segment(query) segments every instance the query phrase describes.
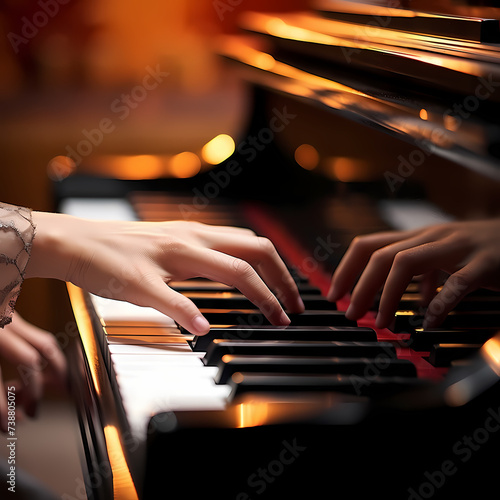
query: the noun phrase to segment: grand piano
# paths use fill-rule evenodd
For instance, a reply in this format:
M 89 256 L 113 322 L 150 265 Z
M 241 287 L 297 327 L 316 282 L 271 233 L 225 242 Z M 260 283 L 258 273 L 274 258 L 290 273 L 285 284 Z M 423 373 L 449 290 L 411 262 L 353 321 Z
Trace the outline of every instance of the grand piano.
M 406 229 L 459 219 L 497 216 L 500 210 L 500 92 L 500 10 L 490 5 L 412 2 L 349 2 L 341 0 L 318 0 L 308 12 L 279 13 L 244 12 L 240 19 L 241 33 L 220 38 L 217 52 L 250 88 L 252 115 L 232 154 L 214 167 L 205 163 L 194 177 L 125 180 L 107 177 L 92 164 L 83 164 L 69 175 L 57 175 L 54 189 L 60 211 L 87 217 L 131 220 L 196 220 L 207 223 L 245 226 L 272 239 L 296 280 L 306 305 L 306 313 L 294 318 L 290 328 L 271 327 L 238 290 L 198 278 L 171 284 L 199 306 L 212 325 L 210 335 L 198 339 L 156 311 L 93 295 L 67 285 L 79 335 L 71 335 L 72 381 L 85 452 L 84 475 L 89 499 L 216 498 L 220 499 L 363 498 L 369 495 L 415 499 L 475 495 L 481 498 L 498 488 L 500 405 L 498 378 L 500 374 L 500 294 L 481 289 L 465 298 L 439 328 L 423 331 L 417 281 L 409 284 L 391 329 L 375 329 L 373 311 L 356 323 L 345 319 L 348 298 L 331 305 L 324 298 L 332 272 L 355 235 L 391 228 Z

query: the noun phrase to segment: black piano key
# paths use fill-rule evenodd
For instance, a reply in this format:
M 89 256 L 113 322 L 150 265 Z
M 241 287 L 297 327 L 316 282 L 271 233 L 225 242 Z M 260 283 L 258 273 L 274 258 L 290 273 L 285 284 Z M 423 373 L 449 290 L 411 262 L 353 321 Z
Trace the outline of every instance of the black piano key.
M 327 300 L 326 298 L 316 295 L 301 295 L 306 310 L 310 311 L 317 310 L 336 310 L 337 308 L 336 304 Z
M 438 328 L 423 330 L 419 329 L 411 333 L 410 338 L 402 342 L 416 351 L 429 351 L 434 344 L 445 343 L 451 343 L 472 344 L 483 343 L 494 335 L 497 330 L 493 329 L 473 329 L 469 330 L 457 329 L 447 329 Z
M 489 299 L 490 297 L 494 300 L 500 298 L 500 292 L 483 288 L 479 288 L 468 293 L 464 300 L 469 298 L 476 297 L 480 299 L 485 298 Z M 418 280 L 414 280 L 409 283 L 405 291 L 405 294 L 419 294 L 421 285 Z M 440 286 L 436 288 L 436 292 L 441 291 L 442 287 Z
M 274 393 L 287 392 L 306 392 L 317 391 L 340 392 L 360 396 L 376 397 L 392 395 L 398 392 L 426 385 L 426 381 L 417 378 L 401 377 L 362 377 L 355 375 L 328 375 L 322 374 L 314 375 L 292 374 L 258 374 L 243 372 L 236 372 L 231 378 L 228 384 L 232 387 L 231 396 L 235 397 L 248 392 L 255 393 L 270 392 Z
M 415 366 L 411 361 L 388 357 L 368 358 L 311 357 L 301 356 L 278 356 L 224 355 L 218 365 L 218 372 L 214 378 L 216 384 L 225 384 L 235 372 L 267 373 L 338 374 L 352 374 L 362 376 L 374 376 L 378 375 L 389 376 L 414 377 L 417 375 Z
M 482 298 L 486 298 L 487 300 L 496 298 L 500 298 L 500 292 L 493 290 L 483 288 L 479 288 L 475 290 L 474 290 L 468 294 L 466 298 L 475 297 Z
M 295 267 L 288 267 L 288 270 L 290 274 L 294 280 L 297 284 L 302 283 L 309 283 L 309 281 L 308 277 L 303 274 Z
M 199 308 L 214 309 L 252 309 L 256 307 L 244 294 L 229 292 L 216 292 L 212 293 L 208 292 L 204 293 L 200 292 L 181 292 L 185 295 Z M 327 300 L 326 298 L 314 294 L 312 295 L 302 295 L 301 297 L 304 303 L 306 310 L 336 310 L 336 304 Z
M 431 347 L 429 355 L 429 361 L 433 366 L 440 367 L 448 367 L 454 361 L 469 357 L 477 353 L 482 344 L 458 344 L 460 343 L 448 344 L 443 343 L 441 344 L 436 344 Z
M 406 289 L 406 293 L 419 293 L 420 289 L 420 284 L 418 281 L 414 280 L 408 284 L 408 285 Z
M 347 326 L 356 327 L 358 322 L 346 318 L 344 311 L 331 310 L 331 311 L 314 310 L 310 311 L 307 310 L 300 314 L 290 314 L 288 315 L 291 321 L 291 325 L 304 326 Z
M 237 289 L 221 283 L 215 282 L 209 280 L 199 279 L 191 279 L 193 280 L 188 280 L 169 283 L 169 286 L 173 289 L 181 293 L 188 293 L 195 292 L 193 293 L 206 292 L 232 292 L 238 293 Z
M 395 348 L 391 343 L 383 342 L 349 342 L 327 341 L 270 341 L 266 340 L 256 341 L 215 339 L 208 347 L 203 360 L 204 364 L 210 366 L 216 366 L 225 354 L 240 355 L 254 355 L 258 356 L 277 355 L 323 356 L 344 357 L 363 357 L 374 358 L 380 355 L 396 358 Z
M 266 317 L 258 310 L 250 310 L 244 309 L 240 310 L 208 309 L 199 309 L 211 325 L 227 325 L 244 326 L 269 325 L 270 323 Z M 291 325 L 300 326 L 357 326 L 356 321 L 346 319 L 344 311 L 330 310 L 332 311 L 306 311 L 300 314 L 288 314 L 291 321 Z
M 297 287 L 301 295 L 320 295 L 322 294 L 321 290 L 317 287 L 308 283 L 299 283 L 301 282 L 297 283 Z
M 500 310 L 498 311 L 451 311 L 444 320 L 440 326 L 443 328 L 500 328 Z M 416 313 L 412 311 L 397 311 L 393 324 L 390 329 L 395 333 L 399 333 L 406 332 L 410 333 L 418 328 L 422 328 L 425 315 Z
M 231 292 L 199 293 L 181 292 L 185 295 L 199 308 L 214 309 L 252 309 L 256 307 L 247 297 L 242 294 Z
M 485 311 L 500 310 L 500 295 L 470 295 L 463 298 L 454 308 L 455 311 Z M 422 307 L 422 296 L 418 293 L 405 293 L 401 298 L 398 309 L 403 310 L 410 310 L 419 311 Z
M 194 351 L 205 351 L 211 342 L 215 339 L 223 339 L 230 340 L 234 339 L 251 340 L 274 340 L 335 341 L 377 341 L 377 336 L 375 331 L 370 328 L 352 327 L 295 327 L 284 327 L 228 328 L 211 328 L 207 334 L 202 336 L 195 336 L 190 343 Z

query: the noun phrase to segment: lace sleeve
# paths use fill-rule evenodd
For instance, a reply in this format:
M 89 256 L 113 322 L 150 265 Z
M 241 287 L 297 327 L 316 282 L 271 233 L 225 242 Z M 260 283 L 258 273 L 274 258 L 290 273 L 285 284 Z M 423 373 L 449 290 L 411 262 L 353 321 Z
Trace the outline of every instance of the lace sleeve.
M 24 277 L 25 270 L 31 253 L 32 244 L 35 234 L 35 227 L 30 209 L 6 204 L 0 202 L 0 327 L 2 328 L 12 321 L 12 316 Z

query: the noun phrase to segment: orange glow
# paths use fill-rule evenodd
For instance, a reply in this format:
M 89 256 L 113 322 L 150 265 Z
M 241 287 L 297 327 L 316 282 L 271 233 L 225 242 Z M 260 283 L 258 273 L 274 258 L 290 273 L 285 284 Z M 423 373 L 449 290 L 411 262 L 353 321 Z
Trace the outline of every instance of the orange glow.
M 322 43 L 326 45 L 331 43 L 332 37 L 323 34 L 299 27 L 287 24 L 283 19 L 277 18 L 271 18 L 266 21 L 265 25 L 267 32 L 276 36 L 285 38 L 308 39 L 318 43 Z
M 153 179 L 165 175 L 168 164 L 168 157 L 152 155 L 104 155 L 95 158 L 92 162 L 85 166 L 87 172 L 114 177 L 120 179 Z
M 74 161 L 70 158 L 66 156 L 56 156 L 48 163 L 47 170 L 48 175 L 50 179 L 58 181 L 63 179 L 67 177 L 73 173 L 76 169 L 76 165 Z
M 456 57 L 456 49 L 452 39 L 447 39 L 451 48 L 443 48 L 438 56 L 431 51 L 425 52 L 421 50 L 422 44 L 434 47 L 436 42 L 433 37 L 410 33 L 404 33 L 400 31 L 392 33 L 382 27 L 372 26 L 365 26 L 361 34 L 364 35 L 369 28 L 368 36 L 359 36 L 353 37 L 353 28 L 350 23 L 332 22 L 328 19 L 323 19 L 310 15 L 288 15 L 279 19 L 267 14 L 248 12 L 241 21 L 243 28 L 260 33 L 267 33 L 277 37 L 328 46 L 339 46 L 349 50 L 366 50 L 388 54 L 394 54 L 408 60 L 414 60 L 464 73 L 479 76 L 484 76 L 480 61 Z M 462 46 L 464 41 L 459 41 Z
M 366 161 L 359 159 L 348 157 L 335 157 L 337 158 L 332 158 L 328 161 L 330 174 L 335 178 L 343 182 L 352 182 L 357 180 L 370 178 L 370 166 Z
M 342 402 L 344 396 L 330 393 L 316 394 L 303 395 L 299 397 L 295 396 L 277 395 L 270 396 L 260 395 L 256 398 L 252 395 L 246 395 L 237 400 L 231 408 L 230 421 L 232 427 L 239 428 L 252 427 L 297 421 L 312 415 L 317 415 L 327 409 Z M 214 414 L 215 421 L 220 422 L 220 419 Z
M 483 346 L 481 352 L 485 357 L 491 369 L 500 377 L 500 336 L 497 335 L 486 342 Z
M 213 165 L 219 164 L 230 156 L 235 151 L 235 143 L 232 137 L 226 134 L 220 134 L 207 143 L 202 150 L 202 156 L 205 161 Z
M 444 399 L 447 405 L 452 407 L 456 407 L 461 406 L 465 404 L 469 401 L 471 397 L 471 393 L 470 388 L 467 384 L 462 381 L 453 384 L 448 387 L 444 392 Z
M 307 96 L 311 95 L 319 89 L 323 93 L 325 89 L 329 91 L 328 97 L 322 100 L 328 101 L 341 94 L 346 94 L 360 96 L 371 100 L 372 98 L 366 94 L 355 89 L 325 78 L 310 74 L 294 67 L 273 59 L 274 63 L 272 69 L 273 73 L 285 78 L 281 83 L 282 87 L 292 94 Z M 234 37 L 226 37 L 221 43 L 219 47 L 220 53 L 228 57 L 253 67 L 259 67 L 263 60 L 270 62 L 270 59 L 261 57 L 267 54 L 246 45 Z M 307 80 L 307 85 L 305 86 L 300 82 L 304 81 Z
M 102 393 L 102 386 L 100 372 L 103 370 L 100 364 L 99 349 L 95 337 L 93 327 L 87 311 L 83 290 L 71 283 L 67 283 L 67 289 L 71 300 L 71 304 L 86 357 L 89 361 L 89 368 L 96 393 L 100 397 Z
M 262 425 L 267 422 L 269 410 L 269 404 L 266 402 L 253 401 L 248 403 L 244 403 L 237 405 L 237 410 L 239 418 L 239 421 L 237 425 L 238 428 L 251 427 Z M 238 375 L 243 376 L 240 374 L 236 374 Z
M 105 155 L 97 157 L 84 168 L 86 172 L 109 176 L 114 178 L 131 180 L 138 179 L 155 179 L 163 177 L 172 177 L 185 178 L 195 176 L 201 169 L 201 160 L 195 153 L 186 151 L 172 156 L 168 155 Z
M 470 376 L 458 381 L 451 385 L 445 390 L 444 397 L 446 403 L 450 406 L 462 406 L 470 401 L 486 388 L 484 385 L 487 380 L 483 374 L 479 383 L 477 373 L 474 377 Z M 480 350 L 481 355 L 485 360 L 487 365 L 494 373 L 490 382 L 492 383 L 498 380 L 496 377 L 500 377 L 500 335 L 498 334 L 484 343 Z
M 118 431 L 114 426 L 108 425 L 104 427 L 104 432 L 110 465 L 113 472 L 113 498 L 127 500 L 138 500 L 138 495 L 125 458 L 124 452 Z
M 138 174 L 142 178 L 156 178 L 160 176 L 163 170 L 163 166 L 160 158 L 152 155 L 134 155 L 132 156 L 118 156 L 114 159 L 119 165 L 122 176 L 129 178 L 137 178 Z
M 262 53 L 256 57 L 255 65 L 261 69 L 266 70 L 271 70 L 276 62 L 274 58 L 270 54 Z
M 460 124 L 459 120 L 453 116 L 449 115 L 445 115 L 444 118 L 444 124 L 446 128 L 447 129 L 451 131 L 456 131 L 458 128 Z
M 195 175 L 200 171 L 201 165 L 201 161 L 199 157 L 194 153 L 190 152 L 182 152 L 172 157 L 170 164 L 170 169 L 171 173 L 174 177 L 181 178 L 187 178 L 191 177 Z
M 319 154 L 317 150 L 311 145 L 307 144 L 303 144 L 295 150 L 294 158 L 296 162 L 303 168 L 307 170 L 312 170 L 318 166 L 319 160 Z
M 426 109 L 422 108 L 420 111 L 419 115 L 422 120 L 427 120 L 428 118 L 428 113 Z
M 266 27 L 269 32 L 271 32 L 286 29 L 286 24 L 282 19 L 278 18 L 270 18 L 266 23 Z

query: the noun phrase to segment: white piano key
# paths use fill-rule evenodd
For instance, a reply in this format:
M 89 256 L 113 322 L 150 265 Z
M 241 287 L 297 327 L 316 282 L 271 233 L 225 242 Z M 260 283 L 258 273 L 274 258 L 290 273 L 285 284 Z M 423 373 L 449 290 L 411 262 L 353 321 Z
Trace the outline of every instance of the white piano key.
M 143 380 L 138 376 L 138 372 L 144 372 L 147 376 L 155 379 L 160 378 L 165 380 L 174 377 L 179 385 L 184 384 L 185 380 L 194 379 L 202 379 L 213 380 L 218 371 L 218 367 L 197 367 L 177 365 L 173 366 L 158 366 L 153 370 L 148 370 L 144 367 L 130 366 L 115 366 L 115 371 L 118 380 L 122 380 L 125 383 L 138 383 L 137 380 Z
M 95 295 L 91 295 L 91 299 L 98 315 L 101 318 L 106 322 L 118 321 L 126 323 L 128 321 L 138 321 L 155 323 L 170 327 L 176 327 L 175 321 L 169 317 L 154 309 L 149 307 L 142 307 L 130 303 L 102 297 Z
M 130 367 L 121 367 L 115 371 L 117 379 L 125 384 L 136 385 L 144 385 L 147 387 L 153 387 L 159 383 L 166 384 L 171 383 L 175 385 L 175 390 L 178 387 L 186 387 L 192 383 L 204 383 L 205 380 L 210 385 L 214 383 L 214 378 L 218 370 L 216 366 L 211 369 L 204 367 L 170 366 L 164 367 L 156 367 L 155 370 L 135 369 L 130 369 Z
M 138 219 L 130 203 L 126 199 L 108 198 L 67 198 L 61 202 L 61 212 L 78 217 L 97 220 L 110 220 L 133 221 Z
M 158 384 L 158 386 L 148 392 L 142 385 L 136 384 L 124 385 L 120 387 L 122 398 L 124 405 L 134 408 L 136 412 L 140 409 L 143 412 L 151 414 L 154 408 L 154 412 L 167 411 L 174 411 L 188 407 L 193 408 L 204 407 L 202 408 L 220 407 L 227 403 L 231 388 L 227 385 L 213 385 L 211 386 L 207 383 L 194 383 L 183 386 L 177 383 L 177 386 L 173 380 L 169 383 Z
M 210 378 L 213 374 L 210 368 L 217 370 L 217 367 L 206 367 L 202 365 L 194 365 L 174 363 L 172 364 L 161 364 L 151 365 L 149 368 L 145 365 L 137 364 L 126 364 L 116 363 L 114 365 L 115 373 L 125 376 L 133 375 L 134 376 L 140 376 L 140 374 L 147 374 L 147 376 L 153 375 L 159 373 L 170 373 L 176 370 L 180 373 L 187 373 L 185 374 L 193 373 L 193 376 L 201 377 L 202 376 Z M 178 382 L 181 383 L 183 379 L 179 378 Z
M 200 410 L 219 410 L 225 408 L 230 394 L 230 387 L 225 385 L 215 385 L 213 379 L 209 380 L 201 377 L 194 377 L 192 372 L 187 380 L 180 374 L 172 373 L 170 377 L 162 377 L 160 373 L 147 376 L 138 376 L 136 372 L 128 377 L 117 376 L 117 380 L 124 408 L 131 428 L 137 438 L 145 441 L 147 427 L 149 420 L 153 415 L 163 412 L 195 409 Z
M 120 353 L 115 353 L 111 354 L 111 359 L 114 366 L 127 367 L 134 369 L 142 367 L 146 368 L 151 367 L 151 370 L 155 370 L 159 366 L 186 366 L 192 368 L 206 368 L 202 361 L 203 353 L 189 353 L 176 354 L 140 354 L 140 355 Z
M 198 394 L 195 399 L 186 394 L 180 395 L 168 395 L 165 397 L 157 396 L 153 399 L 148 399 L 139 405 L 133 395 L 125 395 L 123 398 L 123 404 L 132 433 L 138 441 L 144 442 L 147 437 L 147 429 L 149 421 L 152 416 L 163 412 L 189 410 L 222 410 L 226 407 L 230 392 L 230 386 L 218 386 L 217 393 L 209 396 L 205 394 Z
M 137 356 L 132 356 L 114 353 L 111 357 L 114 367 L 130 367 L 131 369 L 144 367 L 145 368 L 158 366 L 177 366 L 204 367 L 199 356 L 193 356 L 188 353 L 179 356 L 171 355 L 162 355 L 148 354 L 137 359 Z
M 189 340 L 193 340 L 192 337 L 184 336 L 178 330 L 174 331 L 173 327 L 167 327 L 172 332 L 166 332 L 162 326 L 157 328 L 150 328 L 152 335 L 136 335 L 132 334 L 116 335 L 110 335 L 109 332 L 106 336 L 108 342 L 112 344 L 113 343 L 134 345 L 155 344 L 167 344 L 169 343 L 173 345 L 186 344 Z M 109 326 L 104 329 L 108 332 Z
M 173 354 L 192 353 L 190 346 L 186 344 L 163 345 L 159 344 L 155 345 L 137 345 L 115 344 L 108 344 L 109 351 L 112 353 L 121 354 L 153 355 L 160 354 L 163 352 L 167 355 Z
M 393 228 L 399 230 L 410 230 L 453 221 L 454 217 L 444 212 L 438 207 L 429 201 L 423 200 L 409 200 L 399 199 L 397 200 L 381 200 L 378 204 L 378 209 L 381 217 Z

